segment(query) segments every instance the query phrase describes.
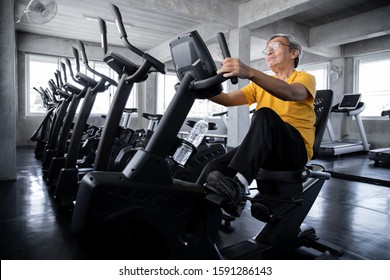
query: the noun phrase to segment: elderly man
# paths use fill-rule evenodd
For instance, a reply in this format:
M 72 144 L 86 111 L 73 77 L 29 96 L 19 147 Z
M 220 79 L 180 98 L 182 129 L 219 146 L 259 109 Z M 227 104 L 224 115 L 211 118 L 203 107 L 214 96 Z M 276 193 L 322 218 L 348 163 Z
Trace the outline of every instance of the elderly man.
M 206 187 L 220 195 L 223 199 L 223 208 L 227 213 L 239 217 L 246 203 L 246 189 L 254 178 L 260 167 L 272 170 L 288 170 L 302 168 L 312 156 L 315 131 L 315 123 L 314 100 L 316 91 L 315 78 L 306 72 L 295 70 L 302 55 L 302 48 L 291 35 L 277 34 L 269 39 L 263 52 L 268 66 L 275 74 L 271 76 L 243 64 L 238 58 L 225 58 L 218 73 L 223 73 L 224 77 L 237 77 L 251 81 L 248 85 L 238 90 L 228 93 L 220 93 L 209 100 L 225 106 L 233 106 L 256 103 L 256 112 L 253 114 L 249 130 L 240 146 L 227 153 L 223 160 L 227 161 L 227 167 L 216 171 L 210 172 L 207 178 Z

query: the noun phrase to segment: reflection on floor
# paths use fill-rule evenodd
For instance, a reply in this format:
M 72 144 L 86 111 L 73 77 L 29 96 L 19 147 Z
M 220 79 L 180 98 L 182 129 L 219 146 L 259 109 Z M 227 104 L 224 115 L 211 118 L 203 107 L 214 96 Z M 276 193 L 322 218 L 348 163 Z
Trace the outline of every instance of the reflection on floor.
M 104 258 L 98 248 L 92 251 L 74 237 L 70 231 L 70 225 L 71 213 L 59 211 L 58 207 L 52 199 L 42 178 L 40 161 L 34 158 L 32 148 L 18 148 L 18 180 L 0 183 L 0 195 L 1 199 L 0 210 L 0 251 L 1 259 L 65 259 L 87 259 Z M 326 181 L 318 197 L 305 222 L 315 228 L 319 237 L 323 240 L 342 247 L 348 252 L 351 259 L 362 258 L 378 260 L 383 259 L 390 260 L 390 187 L 378 184 L 371 184 L 332 177 L 330 180 Z M 374 167 L 372 162 L 368 159 L 366 154 L 355 154 L 336 157 L 319 159 L 314 161 L 324 166 L 326 170 L 356 176 L 390 181 L 390 166 L 384 166 Z M 234 239 L 226 239 L 226 244 L 253 236 L 262 224 L 251 218 L 249 213 L 245 212 L 240 219 L 233 222 L 229 230 L 234 232 Z

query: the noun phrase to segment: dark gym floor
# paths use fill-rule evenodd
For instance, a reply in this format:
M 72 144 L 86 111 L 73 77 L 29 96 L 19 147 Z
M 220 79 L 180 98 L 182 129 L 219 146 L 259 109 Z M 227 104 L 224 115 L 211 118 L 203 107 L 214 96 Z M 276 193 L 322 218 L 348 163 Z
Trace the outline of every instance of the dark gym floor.
M 324 166 L 327 171 L 331 171 L 333 177 L 325 183 L 305 222 L 315 228 L 318 235 L 321 239 L 344 248 L 348 252 L 347 259 L 390 260 L 390 165 L 382 165 L 376 168 L 366 155 L 358 153 L 344 156 L 321 158 L 313 161 Z M 0 256 L 2 260 L 8 259 L 17 260 L 74 260 L 102 258 L 95 255 L 99 250 L 94 251 L 87 248 L 71 234 L 70 229 L 71 213 L 67 211 L 60 211 L 51 196 L 41 174 L 41 162 L 34 157 L 34 150 L 30 147 L 22 147 L 17 149 L 18 168 L 18 178 L 14 181 L 0 182 Z M 230 230 L 235 232 L 229 235 L 235 237 L 225 240 L 226 245 L 253 236 L 262 224 L 251 218 L 247 210 L 241 218 L 233 222 Z

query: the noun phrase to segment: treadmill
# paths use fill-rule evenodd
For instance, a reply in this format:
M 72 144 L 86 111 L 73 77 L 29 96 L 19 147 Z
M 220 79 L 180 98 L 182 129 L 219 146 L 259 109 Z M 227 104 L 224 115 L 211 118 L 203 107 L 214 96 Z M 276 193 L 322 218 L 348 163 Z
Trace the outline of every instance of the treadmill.
M 390 162 L 390 147 L 383 147 L 385 148 L 380 148 L 372 150 L 370 150 L 368 155 L 369 157 L 369 159 L 374 160 L 374 166 L 379 166 L 379 163 L 382 162 Z M 384 110 L 386 111 L 382 111 L 381 116 L 389 116 L 389 121 L 390 119 L 390 110 Z
M 327 130 L 330 137 L 330 141 L 321 143 L 319 155 L 331 156 L 344 154 L 363 151 L 369 151 L 370 145 L 367 140 L 367 139 L 363 124 L 360 114 L 364 111 L 365 107 L 364 103 L 360 101 L 361 97 L 361 94 L 344 94 L 342 101 L 332 107 L 331 112 L 336 113 L 342 113 L 355 118 L 356 119 L 360 136 L 360 139 L 347 139 L 343 138 L 339 139 L 336 139 L 330 120 L 328 118 L 327 126 Z

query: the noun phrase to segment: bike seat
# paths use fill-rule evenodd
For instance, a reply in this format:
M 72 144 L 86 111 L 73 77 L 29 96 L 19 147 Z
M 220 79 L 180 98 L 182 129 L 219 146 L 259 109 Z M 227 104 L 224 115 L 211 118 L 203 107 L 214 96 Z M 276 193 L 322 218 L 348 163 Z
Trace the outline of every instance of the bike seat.
M 129 113 L 129 114 L 133 113 L 138 112 L 138 109 L 136 108 L 125 108 L 124 111 L 125 113 Z
M 159 120 L 163 117 L 162 116 L 161 114 L 155 114 L 145 113 L 140 114 L 143 115 L 141 116 L 149 120 Z

